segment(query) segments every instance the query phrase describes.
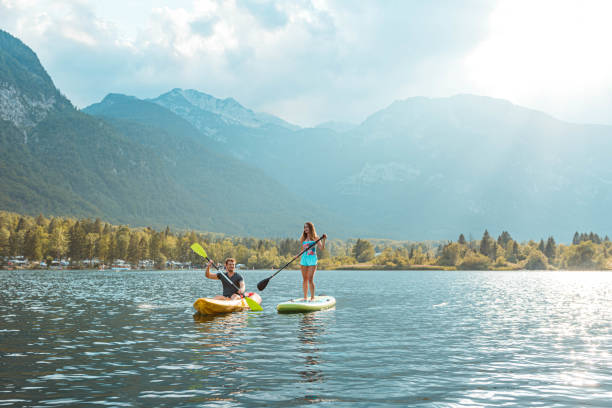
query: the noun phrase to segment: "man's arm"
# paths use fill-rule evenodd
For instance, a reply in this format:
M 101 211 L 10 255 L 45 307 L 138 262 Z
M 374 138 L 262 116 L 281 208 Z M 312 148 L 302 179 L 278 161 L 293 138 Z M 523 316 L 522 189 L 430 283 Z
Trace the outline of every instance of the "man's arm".
M 210 272 L 210 268 L 213 263 L 213 262 L 211 259 L 208 264 L 206 269 L 205 276 L 210 279 L 218 280 L 218 277 L 215 275 L 217 274 L 211 274 Z
M 242 294 L 244 294 L 246 290 L 245 287 L 245 283 L 244 279 L 242 279 L 239 284 L 240 292 Z

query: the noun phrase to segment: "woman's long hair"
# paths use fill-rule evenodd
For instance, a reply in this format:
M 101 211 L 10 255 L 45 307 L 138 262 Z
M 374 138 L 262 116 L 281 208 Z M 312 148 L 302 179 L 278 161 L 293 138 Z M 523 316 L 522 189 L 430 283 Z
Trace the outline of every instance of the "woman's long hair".
M 309 229 L 311 237 L 311 240 L 315 241 L 319 238 L 317 236 L 315 227 L 313 223 L 311 222 L 306 222 L 305 225 L 307 225 Z M 301 238 L 301 242 L 305 241 L 308 237 L 306 233 L 307 232 L 303 232 Z

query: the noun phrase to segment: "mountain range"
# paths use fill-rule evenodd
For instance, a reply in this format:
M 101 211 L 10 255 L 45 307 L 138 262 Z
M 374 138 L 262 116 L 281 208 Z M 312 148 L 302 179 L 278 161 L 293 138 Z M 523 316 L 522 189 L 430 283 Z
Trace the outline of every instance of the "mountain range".
M 254 167 L 228 156 L 221 155 L 207 148 L 199 131 L 189 123 L 168 110 L 153 103 L 111 94 L 102 103 L 125 113 L 122 117 L 95 116 L 77 110 L 58 91 L 33 52 L 19 40 L 4 32 L 0 33 L 0 208 L 21 213 L 97 217 L 113 222 L 144 226 L 188 228 L 239 235 L 284 236 L 294 230 L 300 231 L 303 220 L 307 215 L 330 221 L 333 216 L 315 206 L 307 205 L 276 181 Z
M 479 236 L 487 227 L 492 233 L 507 230 L 520 239 L 553 235 L 561 242 L 570 240 L 574 231 L 607 232 L 612 226 L 612 220 L 607 216 L 612 203 L 612 166 L 606 158 L 612 150 L 612 126 L 571 124 L 503 100 L 473 95 L 433 98 L 416 97 L 395 102 L 357 124 L 330 122 L 311 128 L 301 128 L 273 115 L 255 112 L 231 98 L 222 99 L 194 90 L 174 89 L 151 100 L 113 93 L 79 112 L 57 89 L 31 49 L 7 33 L 0 32 L 0 178 L 0 205 L 2 209 L 34 214 L 92 216 L 134 225 L 167 225 L 228 233 L 234 235 L 289 236 L 299 231 L 303 221 L 310 220 L 333 237 L 381 237 L 399 239 L 454 239 L 461 233 Z

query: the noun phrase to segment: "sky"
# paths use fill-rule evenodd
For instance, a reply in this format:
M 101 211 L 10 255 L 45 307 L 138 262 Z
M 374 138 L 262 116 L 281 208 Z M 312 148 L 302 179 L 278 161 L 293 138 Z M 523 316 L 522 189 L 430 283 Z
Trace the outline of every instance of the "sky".
M 150 0 L 0 0 L 0 28 L 21 39 L 36 53 L 57 87 L 79 108 L 98 102 L 111 91 L 150 99 L 174 88 L 195 89 L 220 98 L 232 97 L 253 110 L 270 113 L 303 127 L 330 121 L 358 123 L 397 100 L 415 96 L 442 97 L 468 93 L 505 99 L 522 106 L 540 110 L 567 122 L 612 124 L 612 56 L 608 43 L 612 36 L 612 1 L 604 0 L 413 0 L 358 1 L 312 0 L 176 0 L 172 1 Z

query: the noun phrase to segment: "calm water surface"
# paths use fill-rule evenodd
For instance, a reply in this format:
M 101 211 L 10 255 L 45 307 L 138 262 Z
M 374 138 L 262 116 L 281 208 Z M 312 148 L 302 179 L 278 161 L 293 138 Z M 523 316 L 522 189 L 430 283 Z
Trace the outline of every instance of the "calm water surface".
M 220 292 L 220 283 L 204 279 L 202 271 L 0 271 L 0 406 L 283 406 L 317 405 L 324 406 L 612 406 L 612 272 L 447 272 L 317 271 L 317 293 L 333 295 L 338 301 L 335 309 L 308 314 L 277 315 L 275 304 L 301 294 L 301 277 L 298 271 L 282 271 L 262 293 L 264 313 L 247 312 L 195 319 L 191 305 L 196 298 Z M 242 273 L 251 289 L 271 271 L 247 271 Z

